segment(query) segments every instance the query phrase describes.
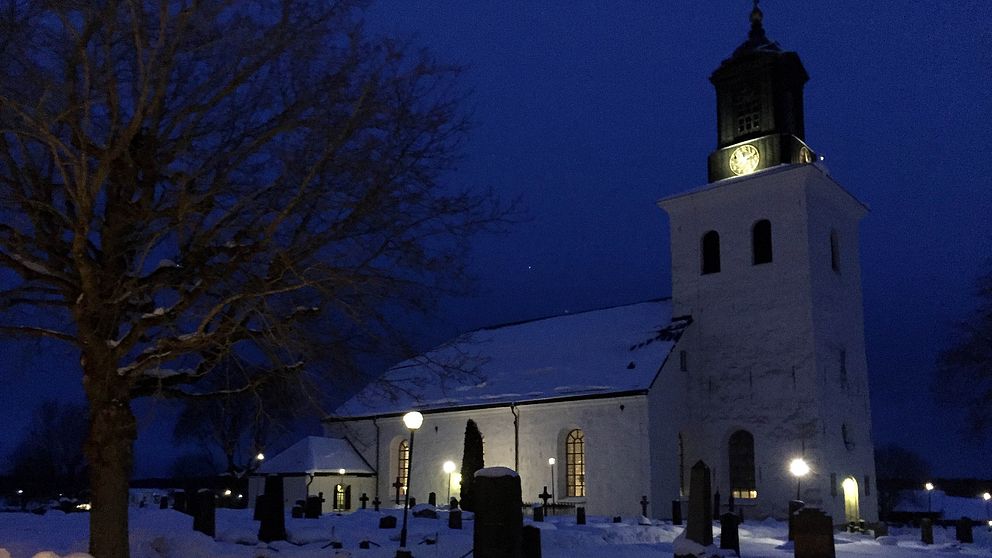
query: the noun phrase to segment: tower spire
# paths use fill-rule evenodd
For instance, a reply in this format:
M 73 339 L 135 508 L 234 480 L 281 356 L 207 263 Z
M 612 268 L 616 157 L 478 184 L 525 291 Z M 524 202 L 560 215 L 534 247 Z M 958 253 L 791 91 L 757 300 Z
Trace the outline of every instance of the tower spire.
M 763 13 L 759 7 L 759 0 L 753 0 L 753 8 L 750 15 L 751 28 L 749 32 L 749 43 L 754 44 L 765 44 L 770 42 L 767 38 L 762 24 L 763 20 Z

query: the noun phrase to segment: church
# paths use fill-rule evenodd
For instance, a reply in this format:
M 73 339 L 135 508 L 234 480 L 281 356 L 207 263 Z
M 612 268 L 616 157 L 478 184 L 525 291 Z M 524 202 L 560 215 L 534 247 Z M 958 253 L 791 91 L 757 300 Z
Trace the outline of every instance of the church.
M 670 221 L 672 297 L 491 327 L 470 332 L 392 368 L 325 419 L 325 436 L 348 441 L 338 447 L 360 471 L 325 463 L 323 492 L 335 494 L 325 509 L 355 509 L 351 492 L 365 492 L 387 504 L 399 501 L 407 490 L 422 503 L 432 491 L 440 502 L 459 493 L 459 479 L 444 462 L 460 463 L 467 420 L 474 420 L 484 437 L 485 466 L 508 466 L 520 474 L 524 502 L 537 502 L 545 489 L 557 503 L 583 505 L 590 514 L 637 516 L 645 496 L 651 518 L 672 518 L 673 501 L 688 501 L 690 468 L 700 460 L 709 465 L 713 490 L 721 495 L 724 512 L 729 496 L 746 519 L 787 516 L 788 501 L 798 498 L 827 512 L 836 524 L 878 518 L 863 323 L 858 233 L 868 208 L 834 180 L 805 138 L 803 91 L 808 76 L 798 56 L 766 38 L 760 9 L 754 6 L 747 39 L 709 76 L 716 91 L 717 147 L 708 157 L 708 183 L 658 201 Z M 423 413 L 423 425 L 411 435 L 401 418 L 412 409 Z M 801 457 L 810 469 L 803 477 L 790 472 L 789 463 Z

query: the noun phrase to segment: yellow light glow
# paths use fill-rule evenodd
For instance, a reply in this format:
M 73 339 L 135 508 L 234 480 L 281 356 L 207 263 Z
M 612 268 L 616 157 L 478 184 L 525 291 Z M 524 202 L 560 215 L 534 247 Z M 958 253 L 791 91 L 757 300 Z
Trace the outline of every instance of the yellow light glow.
M 265 455 L 261 452 L 260 452 L 256 455 L 256 459 L 260 461 L 265 459 Z
M 338 471 L 340 475 L 345 475 L 346 473 L 346 469 L 342 468 L 338 470 Z
M 232 492 L 230 489 L 226 489 L 223 494 L 225 496 L 231 496 Z
M 79 510 L 87 511 L 91 510 L 91 504 L 87 503 L 77 504 L 76 509 Z
M 842 487 L 845 492 L 853 490 L 856 488 L 856 481 L 848 476 L 842 483 Z
M 791 474 L 797 477 L 802 477 L 810 472 L 810 468 L 808 464 L 801 458 L 797 458 L 790 461 L 789 469 Z
M 449 461 L 444 462 L 442 467 L 444 472 L 449 475 L 453 473 L 456 467 L 454 462 L 449 460 Z
M 760 153 L 756 147 L 750 144 L 746 144 L 738 147 L 730 154 L 729 164 L 730 170 L 737 176 L 749 174 L 755 171 L 760 161 Z
M 986 501 L 989 501 L 991 498 L 992 500 L 992 494 L 988 493 L 990 492 L 986 492 L 982 494 L 982 498 Z
M 934 489 L 934 485 L 930 482 L 926 482 L 928 483 L 925 483 L 924 487 L 927 491 L 931 491 Z
M 424 419 L 422 413 L 415 411 L 411 411 L 413 412 L 409 412 L 403 416 L 403 421 L 407 428 L 411 430 L 415 430 L 419 429 L 422 425 Z

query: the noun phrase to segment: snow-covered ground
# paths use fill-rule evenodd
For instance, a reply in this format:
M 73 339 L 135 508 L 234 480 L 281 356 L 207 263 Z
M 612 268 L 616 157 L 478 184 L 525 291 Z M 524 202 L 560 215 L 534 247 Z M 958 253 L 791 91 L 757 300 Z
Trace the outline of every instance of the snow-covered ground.
M 318 520 L 286 519 L 289 541 L 265 545 L 257 542 L 258 523 L 252 520 L 250 510 L 218 509 L 216 541 L 192 530 L 192 517 L 172 510 L 143 509 L 134 508 L 131 512 L 131 545 L 133 558 L 306 558 L 347 557 L 385 558 L 395 556 L 400 529 L 378 530 L 379 518 L 386 513 L 402 517 L 399 509 L 379 513 L 368 510 L 342 516 L 326 515 Z M 544 523 L 535 523 L 542 531 L 542 553 L 545 558 L 591 558 L 614 557 L 647 558 L 672 556 L 673 540 L 683 529 L 663 522 L 640 526 L 634 518 L 615 525 L 605 518 L 591 517 L 588 525 L 576 526 L 573 517 L 552 517 Z M 87 550 L 88 514 L 50 512 L 42 516 L 26 513 L 0 513 L 0 558 L 31 558 L 41 551 L 51 551 L 62 557 Z M 936 544 L 927 547 L 919 542 L 919 529 L 892 528 L 889 536 L 877 540 L 868 535 L 837 533 L 835 539 L 837 558 L 869 556 L 876 558 L 919 558 L 953 555 L 992 557 L 992 534 L 984 527 L 974 528 L 975 544 L 959 544 L 954 541 L 954 530 L 936 527 L 934 533 Z M 442 510 L 439 519 L 411 518 L 408 545 L 417 558 L 460 558 L 471 548 L 472 522 L 466 521 L 463 530 L 448 530 L 446 516 Z M 741 528 L 742 557 L 788 557 L 793 555 L 791 544 L 786 544 L 787 527 L 783 522 L 770 520 L 761 522 L 746 521 Z M 343 551 L 324 547 L 333 538 L 343 543 Z M 357 547 L 363 539 L 380 545 L 364 551 Z M 437 544 L 422 544 L 426 538 L 437 539 Z

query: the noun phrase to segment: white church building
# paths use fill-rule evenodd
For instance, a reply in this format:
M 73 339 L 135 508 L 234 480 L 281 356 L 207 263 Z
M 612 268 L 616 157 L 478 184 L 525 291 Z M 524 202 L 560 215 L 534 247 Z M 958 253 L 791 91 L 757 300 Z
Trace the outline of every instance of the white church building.
M 709 157 L 709 183 L 658 201 L 671 223 L 672 298 L 479 329 L 396 366 L 335 411 L 325 422 L 325 435 L 345 439 L 375 474 L 360 482 L 387 504 L 408 488 L 419 502 L 435 491 L 439 503 L 459 493 L 459 483 L 441 468 L 449 460 L 460 466 L 466 422 L 472 418 L 484 436 L 485 466 L 507 466 L 520 473 L 524 502 L 537 502 L 545 486 L 557 501 L 584 506 L 590 514 L 638 516 L 645 496 L 650 517 L 671 518 L 673 500 L 689 498 L 689 469 L 700 459 L 710 467 L 713 487 L 725 505 L 730 495 L 746 518 L 785 517 L 789 500 L 797 498 L 826 511 L 836 523 L 878 519 L 864 336 L 857 228 L 867 208 L 833 179 L 804 140 L 803 87 L 808 78 L 798 56 L 766 38 L 759 9 L 753 9 L 749 37 L 711 76 L 717 95 L 717 148 Z M 425 420 L 415 435 L 412 461 L 402 416 L 413 409 L 422 412 Z M 802 457 L 812 470 L 802 478 L 790 474 L 789 461 Z M 339 484 L 352 482 L 344 471 Z

